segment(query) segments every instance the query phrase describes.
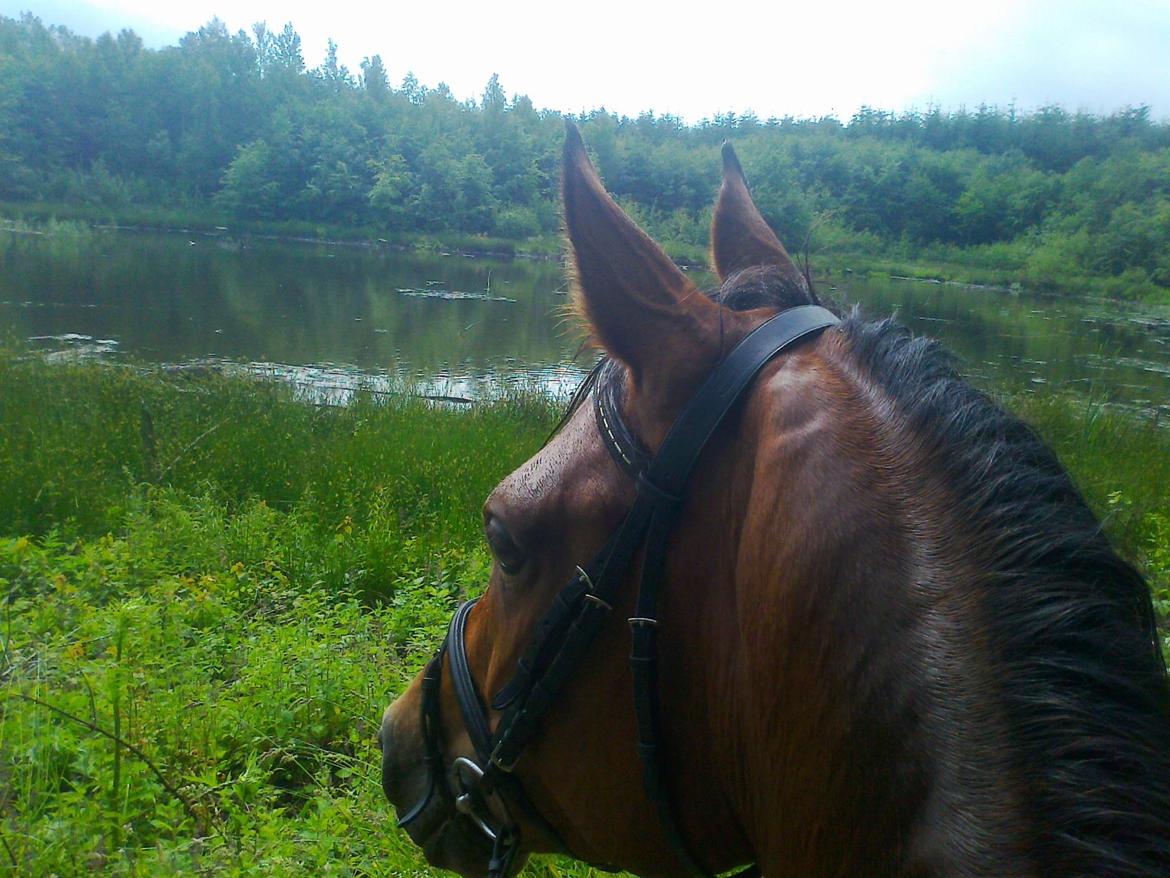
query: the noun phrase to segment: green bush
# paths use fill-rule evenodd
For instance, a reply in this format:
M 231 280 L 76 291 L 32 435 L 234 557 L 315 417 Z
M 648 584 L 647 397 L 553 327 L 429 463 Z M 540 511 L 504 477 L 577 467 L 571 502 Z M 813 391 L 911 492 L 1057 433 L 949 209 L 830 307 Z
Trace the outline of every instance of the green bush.
M 194 380 L 94 364 L 54 366 L 8 351 L 0 359 L 0 478 L 12 486 L 11 501 L 0 507 L 0 776 L 0 868 L 21 875 L 375 875 L 430 874 L 413 844 L 397 830 L 381 790 L 375 735 L 381 712 L 432 652 L 455 605 L 482 587 L 489 571 L 477 507 L 493 484 L 540 444 L 556 417 L 555 407 L 541 397 L 514 397 L 462 412 L 440 408 L 405 395 L 380 404 L 365 398 L 344 409 L 318 408 L 271 384 L 213 376 Z M 547 863 L 531 866 L 532 873 L 591 874 L 581 866 Z

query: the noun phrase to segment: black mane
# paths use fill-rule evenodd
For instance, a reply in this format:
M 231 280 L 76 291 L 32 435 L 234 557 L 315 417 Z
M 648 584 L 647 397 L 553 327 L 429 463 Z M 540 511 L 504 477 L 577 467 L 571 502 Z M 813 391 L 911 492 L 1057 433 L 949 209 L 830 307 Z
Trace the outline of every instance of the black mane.
M 1039 874 L 1149 877 L 1170 875 L 1170 689 L 1158 644 L 1150 592 L 1142 576 L 1113 550 L 1099 523 L 1053 453 L 1032 429 L 961 379 L 950 356 L 934 341 L 915 337 L 891 320 L 866 322 L 853 315 L 840 328 L 858 365 L 894 402 L 904 428 L 917 438 L 923 465 L 948 488 L 949 518 L 978 559 L 979 579 L 965 586 L 976 591 L 979 629 L 999 680 L 996 693 L 1013 740 L 1002 744 L 1017 780 L 1028 790 L 1026 828 Z
M 953 358 L 935 341 L 914 337 L 894 320 L 866 321 L 853 312 L 838 328 L 858 369 L 893 402 L 902 429 L 915 438 L 922 465 L 946 487 L 948 521 L 977 558 L 978 580 L 961 585 L 976 592 L 980 618 L 966 624 L 976 626 L 998 679 L 996 697 L 1013 740 L 1001 742 L 1014 778 L 1028 790 L 1022 832 L 1039 875 L 1147 878 L 1170 875 L 1170 688 L 1158 643 L 1150 591 L 1142 576 L 1113 550 L 1099 523 L 1055 455 L 1031 428 L 961 379 Z M 731 308 L 788 307 L 817 300 L 765 268 L 730 276 L 713 298 Z

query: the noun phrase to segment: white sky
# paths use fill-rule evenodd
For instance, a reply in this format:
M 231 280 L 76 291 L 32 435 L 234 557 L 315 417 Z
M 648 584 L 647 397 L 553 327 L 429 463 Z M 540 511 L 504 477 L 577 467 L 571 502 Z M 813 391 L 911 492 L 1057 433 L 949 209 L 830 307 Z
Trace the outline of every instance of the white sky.
M 862 104 L 898 111 L 935 102 L 948 109 L 1014 102 L 1023 110 L 1056 101 L 1071 110 L 1108 112 L 1126 105 L 1149 104 L 1158 119 L 1170 118 L 1170 0 L 862 0 L 804 0 L 798 3 L 732 0 L 656 3 L 622 0 L 558 3 L 553 0 L 421 0 L 380 2 L 276 0 L 0 0 L 0 14 L 14 16 L 25 10 L 89 36 L 130 26 L 153 48 L 173 43 L 217 14 L 234 31 L 264 20 L 275 30 L 290 20 L 301 35 L 309 67 L 320 64 L 330 35 L 338 43 L 340 59 L 356 72 L 362 56 L 380 53 L 395 85 L 410 70 L 429 87 L 445 81 L 459 98 L 477 97 L 494 71 L 509 94 L 527 93 L 537 106 L 575 112 L 601 106 L 631 116 L 647 109 L 695 121 L 721 111 L 754 112 L 761 117 L 835 114 L 845 120 Z

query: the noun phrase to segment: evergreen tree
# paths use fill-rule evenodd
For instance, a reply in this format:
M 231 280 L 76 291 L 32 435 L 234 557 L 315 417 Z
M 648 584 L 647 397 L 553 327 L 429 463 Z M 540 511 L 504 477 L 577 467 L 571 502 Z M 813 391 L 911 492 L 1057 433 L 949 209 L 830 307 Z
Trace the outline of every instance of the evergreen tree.
M 494 74 L 477 101 L 458 101 L 444 83 L 427 89 L 409 72 L 395 89 L 380 55 L 365 58 L 357 78 L 341 64 L 332 39 L 321 65 L 307 72 L 300 37 L 289 23 L 276 32 L 263 22 L 233 34 L 217 18 L 183 37 L 175 47 L 152 51 L 130 30 L 90 40 L 26 14 L 16 19 L 0 16 L 0 198 L 67 202 L 212 207 L 226 219 L 300 220 L 399 231 L 456 231 L 520 237 L 557 231 L 561 116 L 508 93 Z M 864 106 L 845 124 L 832 117 L 768 119 L 727 113 L 688 127 L 676 118 L 647 112 L 629 119 L 598 109 L 578 119 L 608 187 L 655 235 L 705 248 L 710 207 L 719 179 L 718 144 L 734 137 L 763 215 L 796 247 L 816 224 L 835 240 L 896 249 L 1022 243 L 1035 262 L 1145 278 L 1170 286 L 1170 125 L 1154 121 L 1147 107 L 1127 107 L 1106 117 L 1051 106 L 1029 113 L 982 105 L 949 113 L 936 106 L 899 113 Z

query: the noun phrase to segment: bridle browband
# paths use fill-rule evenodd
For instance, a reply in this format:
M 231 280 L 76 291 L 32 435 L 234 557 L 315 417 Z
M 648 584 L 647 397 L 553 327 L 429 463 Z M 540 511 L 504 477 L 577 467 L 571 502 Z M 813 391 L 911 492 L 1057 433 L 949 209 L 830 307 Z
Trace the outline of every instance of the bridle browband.
M 638 748 L 646 794 L 658 810 L 664 833 L 680 863 L 693 875 L 707 875 L 690 850 L 680 830 L 663 777 L 659 753 L 661 741 L 657 683 L 657 601 L 664 574 L 668 538 L 676 522 L 690 473 L 712 434 L 761 369 L 774 357 L 839 322 L 829 310 L 817 305 L 803 305 L 783 311 L 756 328 L 719 362 L 671 427 L 658 452 L 651 456 L 627 427 L 620 413 L 620 398 L 595 380 L 592 387 L 596 422 L 609 454 L 635 483 L 636 497 L 621 525 L 587 566 L 579 567 L 540 620 L 513 676 L 494 697 L 490 706 L 503 714 L 494 734 L 472 675 L 465 647 L 465 625 L 476 600 L 466 602 L 455 613 L 443 643 L 425 669 L 422 682 L 421 716 L 427 788 L 419 802 L 398 823 L 403 827 L 418 819 L 436 795 L 446 798 L 493 842 L 487 878 L 507 876 L 520 844 L 519 828 L 509 807 L 514 807 L 568 851 L 558 832 L 541 817 L 512 773 L 525 745 L 537 735 L 542 717 L 581 664 L 598 631 L 618 600 L 618 590 L 640 547 L 645 547 L 635 613 L 628 621 L 631 632 L 631 665 Z M 455 789 L 446 781 L 441 739 L 439 696 L 444 654 L 448 661 L 454 692 L 477 759 L 457 758 L 451 765 Z M 758 875 L 754 865 L 736 876 Z

